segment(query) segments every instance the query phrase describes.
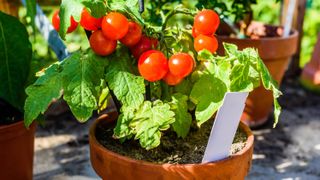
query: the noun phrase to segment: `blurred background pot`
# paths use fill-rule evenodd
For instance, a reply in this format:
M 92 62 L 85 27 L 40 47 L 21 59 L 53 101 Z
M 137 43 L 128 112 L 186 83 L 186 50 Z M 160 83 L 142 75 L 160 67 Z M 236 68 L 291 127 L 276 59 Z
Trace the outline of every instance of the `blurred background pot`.
M 33 123 L 28 130 L 25 128 L 23 121 L 21 121 L 8 125 L 4 125 L 0 126 L 0 160 L 1 158 L 0 165 L 0 180 L 32 180 L 33 172 L 33 165 L 34 145 L 34 141 L 36 125 Z

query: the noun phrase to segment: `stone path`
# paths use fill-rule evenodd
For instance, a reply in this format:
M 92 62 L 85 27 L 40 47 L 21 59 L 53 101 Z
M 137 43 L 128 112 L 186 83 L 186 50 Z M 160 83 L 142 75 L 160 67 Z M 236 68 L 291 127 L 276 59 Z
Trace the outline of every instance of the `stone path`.
M 255 137 L 255 147 L 253 159 L 253 164 L 248 179 L 261 180 L 285 179 L 300 180 L 316 180 L 320 179 L 320 96 L 303 90 L 297 83 L 290 82 L 286 82 L 283 89 L 284 96 L 280 100 L 283 110 L 280 122 L 276 129 L 272 129 L 272 121 L 261 129 L 254 131 Z M 34 176 L 34 180 L 51 180 L 66 180 L 70 179 L 81 180 L 91 180 L 100 179 L 95 173 L 90 165 L 89 157 L 88 138 L 87 133 L 92 120 L 85 124 L 78 124 L 72 116 L 66 114 L 55 118 L 48 118 L 45 127 L 39 127 L 37 131 L 35 145 Z

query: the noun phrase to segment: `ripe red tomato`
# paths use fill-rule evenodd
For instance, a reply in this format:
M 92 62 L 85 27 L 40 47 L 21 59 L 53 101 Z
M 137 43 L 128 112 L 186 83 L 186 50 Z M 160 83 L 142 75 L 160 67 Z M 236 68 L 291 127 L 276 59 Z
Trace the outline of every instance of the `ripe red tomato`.
M 207 36 L 200 34 L 202 35 L 199 35 L 196 39 L 195 37 L 194 43 L 194 47 L 197 52 L 202 51 L 200 50 L 206 49 L 210 51 L 212 53 L 216 52 L 216 51 L 218 47 L 218 43 L 217 39 L 213 36 L 209 37 L 211 36 Z
M 173 86 L 178 84 L 184 79 L 179 77 L 178 77 L 169 72 L 168 72 L 163 79 L 167 84 Z
M 201 34 L 193 27 L 192 28 L 192 36 L 195 38 L 199 35 Z
M 218 27 L 220 23 L 220 20 L 218 15 L 215 11 L 211 10 L 202 10 L 195 16 L 194 21 L 194 28 L 201 34 L 210 36 L 214 34 Z
M 158 40 L 153 38 L 152 38 L 142 35 L 142 36 L 139 42 L 135 45 L 130 48 L 132 55 L 137 59 L 139 59 L 140 56 L 143 52 L 156 48 L 158 44 Z
M 98 31 L 93 32 L 91 36 L 90 35 L 89 43 L 90 41 L 90 46 L 95 53 L 102 56 L 106 56 L 114 52 L 116 48 L 117 44 L 117 41 L 108 39 L 104 36 L 102 31 L 100 30 L 96 30 Z
M 129 23 L 126 17 L 120 13 L 114 12 L 112 12 L 108 14 L 104 17 L 102 21 L 102 30 L 105 37 L 112 40 L 118 40 L 124 37 L 128 31 L 129 27 Z
M 85 7 L 82 11 L 80 22 L 80 25 L 85 29 L 90 31 L 94 31 L 99 30 L 97 29 L 101 28 L 102 19 L 104 18 L 96 18 L 92 16 L 91 15 Z
M 191 55 L 190 55 L 186 53 L 177 53 L 170 57 L 169 62 L 169 70 L 172 75 L 181 78 L 183 78 L 187 76 L 191 73 L 194 66 L 194 60 Z
M 56 10 L 53 15 L 52 19 L 52 23 L 55 30 L 59 32 L 60 28 L 60 23 L 59 10 Z M 70 26 L 68 28 L 67 33 L 71 33 L 72 32 L 77 28 L 78 24 L 71 15 L 70 20 Z
M 133 22 L 129 22 L 129 28 L 127 34 L 121 39 L 120 40 L 121 43 L 127 46 L 129 46 L 129 47 L 134 45 L 138 43 L 141 38 L 142 34 L 142 27 L 137 23 Z
M 167 74 L 168 70 L 168 64 L 167 60 L 165 56 L 162 52 L 155 50 L 151 50 L 143 53 L 139 59 L 138 64 L 139 73 L 140 73 L 143 78 L 151 82 L 154 82 L 160 80 Z

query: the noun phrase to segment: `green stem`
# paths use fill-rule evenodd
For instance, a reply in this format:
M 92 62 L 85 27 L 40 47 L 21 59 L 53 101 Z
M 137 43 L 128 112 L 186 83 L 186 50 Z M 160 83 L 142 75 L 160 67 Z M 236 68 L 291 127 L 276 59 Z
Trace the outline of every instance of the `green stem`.
M 188 15 L 192 17 L 194 17 L 195 14 L 190 12 L 187 10 L 180 10 L 174 9 L 176 10 L 172 10 L 171 13 L 170 11 L 164 20 L 164 22 L 162 26 L 162 31 L 164 31 L 166 29 L 168 21 L 170 21 L 168 20 L 174 16 L 174 15 L 179 14 L 183 14 Z

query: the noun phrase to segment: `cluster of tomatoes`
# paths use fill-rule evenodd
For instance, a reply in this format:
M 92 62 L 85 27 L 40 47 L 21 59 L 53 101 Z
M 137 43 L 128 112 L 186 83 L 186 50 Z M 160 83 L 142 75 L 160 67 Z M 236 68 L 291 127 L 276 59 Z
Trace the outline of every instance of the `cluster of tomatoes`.
M 163 53 L 159 51 L 154 50 L 150 50 L 140 55 L 138 66 L 140 74 L 147 80 L 153 82 L 162 79 L 169 85 L 176 85 L 180 83 L 183 79 L 191 73 L 195 65 L 193 57 L 187 53 L 177 53 L 171 56 L 168 61 Z M 194 40 L 194 49 L 198 52 L 204 49 L 208 50 L 212 53 L 216 52 L 218 46 L 218 42 L 214 35 L 220 23 L 219 15 L 212 10 L 202 10 L 195 16 L 194 20 L 194 24 L 192 30 L 192 35 L 195 39 Z
M 138 23 L 128 20 L 123 14 L 116 12 L 110 12 L 105 16 L 100 18 L 96 18 L 91 15 L 88 10 L 84 8 L 81 14 L 80 24 L 85 30 L 93 32 L 89 40 L 91 49 L 97 54 L 102 56 L 106 56 L 114 52 L 116 48 L 118 40 L 123 44 L 129 47 L 132 51 L 135 57 L 139 57 L 142 52 L 148 50 L 157 45 L 158 41 L 147 37 L 142 35 L 142 27 Z M 54 15 L 52 19 L 52 23 L 55 29 L 59 32 L 60 26 L 59 10 L 54 13 Z M 68 28 L 67 33 L 71 33 L 77 28 L 78 24 L 71 16 L 70 21 L 70 25 Z
M 216 52 L 216 51 L 218 47 L 218 42 L 214 35 L 220 23 L 220 20 L 218 15 L 215 11 L 211 10 L 202 10 L 195 16 L 194 20 L 194 24 L 192 30 L 192 35 L 195 39 L 194 40 L 194 47 L 197 52 L 202 51 L 200 50 L 206 49 L 210 51 L 212 53 Z
M 154 50 L 158 44 L 158 40 L 153 38 L 148 37 L 142 34 L 142 28 L 138 23 L 128 20 L 123 14 L 116 12 L 109 12 L 106 16 L 99 18 L 94 17 L 85 9 L 83 9 L 80 21 L 80 25 L 85 29 L 93 32 L 89 40 L 91 49 L 97 54 L 102 56 L 106 56 L 114 52 L 116 48 L 118 39 L 123 44 L 129 47 L 133 56 L 138 60 L 138 70 L 143 78 L 151 82 L 163 80 L 169 85 L 177 85 L 187 76 L 191 73 L 195 65 L 195 62 L 193 57 L 187 53 L 180 52 L 173 55 L 167 60 L 166 56 L 160 51 Z M 196 15 L 194 21 L 194 25 L 192 30 L 192 34 L 195 39 L 194 42 L 194 47 L 197 52 L 206 49 L 213 53 L 217 50 L 218 44 L 214 34 L 218 27 L 220 22 L 218 15 L 213 10 L 203 10 Z M 60 25 L 59 11 L 56 11 L 52 20 L 53 25 L 57 31 L 59 31 Z M 70 27 L 68 28 L 67 33 L 73 32 L 77 28 L 78 24 L 71 16 L 70 21 Z

